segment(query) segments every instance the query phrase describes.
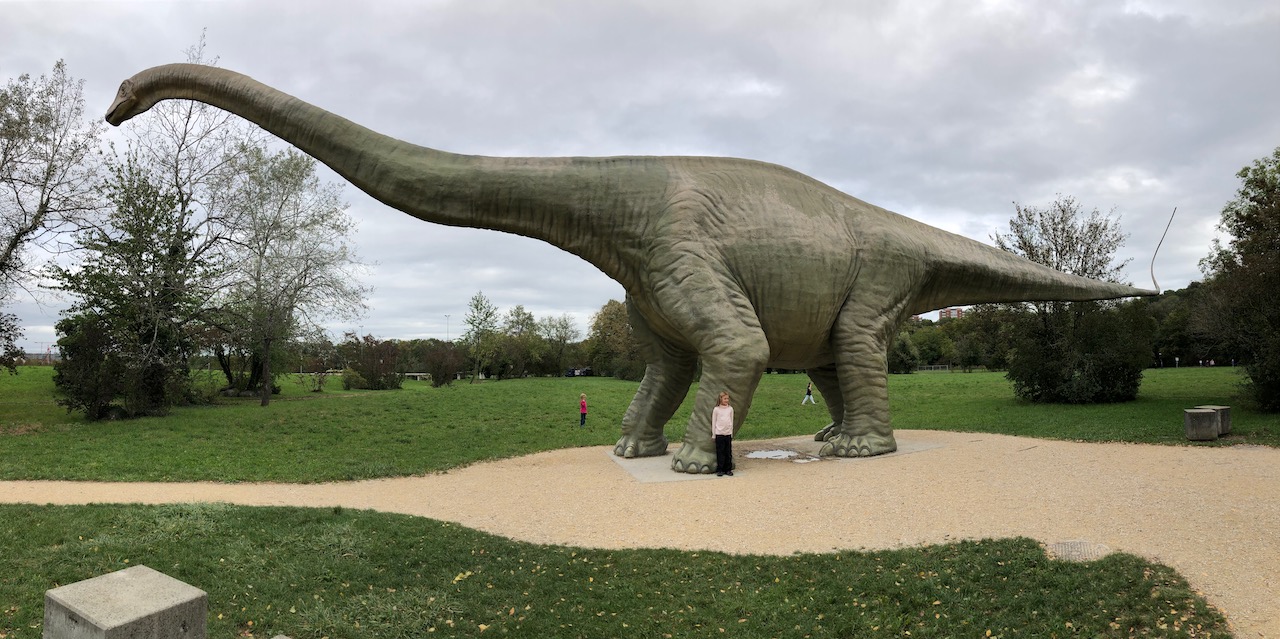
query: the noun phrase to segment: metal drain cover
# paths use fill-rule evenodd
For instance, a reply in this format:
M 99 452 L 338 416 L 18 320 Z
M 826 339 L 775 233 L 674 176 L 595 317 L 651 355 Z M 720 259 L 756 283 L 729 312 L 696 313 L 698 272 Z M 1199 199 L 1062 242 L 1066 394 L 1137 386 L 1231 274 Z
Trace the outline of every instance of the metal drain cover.
M 1096 560 L 1112 553 L 1111 549 L 1104 545 L 1080 540 L 1059 542 L 1045 547 L 1051 558 L 1067 561 L 1084 562 Z

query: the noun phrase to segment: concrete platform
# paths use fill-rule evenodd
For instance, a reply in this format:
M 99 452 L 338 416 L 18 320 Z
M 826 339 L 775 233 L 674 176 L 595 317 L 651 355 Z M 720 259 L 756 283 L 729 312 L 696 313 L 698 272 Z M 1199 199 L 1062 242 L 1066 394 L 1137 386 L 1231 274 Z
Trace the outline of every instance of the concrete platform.
M 764 440 L 735 440 L 734 445 L 734 457 L 739 460 L 747 459 L 754 463 L 873 463 L 878 460 L 916 453 L 943 447 L 945 443 L 908 436 L 897 435 L 898 450 L 892 453 L 871 457 L 854 458 L 832 457 L 818 457 L 824 442 L 816 442 L 811 435 L 788 438 Z M 672 455 L 680 449 L 681 442 L 671 442 L 664 456 L 627 459 L 616 456 L 608 449 L 605 453 L 639 483 L 658 483 L 720 479 L 714 474 L 700 474 L 678 473 L 671 469 Z M 735 475 L 748 471 L 740 460 Z

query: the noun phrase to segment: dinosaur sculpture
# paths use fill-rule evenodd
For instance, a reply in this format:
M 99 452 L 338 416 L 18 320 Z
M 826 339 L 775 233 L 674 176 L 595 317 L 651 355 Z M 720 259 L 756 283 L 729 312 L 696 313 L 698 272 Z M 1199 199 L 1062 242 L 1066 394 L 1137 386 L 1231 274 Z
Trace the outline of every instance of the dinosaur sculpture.
M 240 115 L 308 153 L 381 202 L 428 222 L 503 231 L 540 239 L 583 258 L 624 286 L 632 328 L 647 362 L 644 378 L 624 417 L 615 454 L 629 458 L 666 454 L 664 427 L 687 394 L 701 358 L 703 374 L 683 443 L 671 462 L 676 472 L 709 473 L 716 459 L 708 421 L 719 391 L 729 391 L 735 406 L 735 433 L 749 413 L 753 394 L 766 367 L 804 369 L 825 398 L 832 422 L 816 434 L 827 456 L 871 456 L 897 450 L 890 423 L 886 370 L 887 348 L 901 323 L 913 314 L 952 305 L 1039 300 L 1094 300 L 1156 294 L 1127 286 L 1075 277 L 876 207 L 785 167 L 742 159 L 705 157 L 619 157 L 501 158 L 452 154 L 392 139 L 237 73 L 212 67 L 176 63 L 148 69 L 123 82 L 105 119 L 116 126 L 167 99 L 195 99 Z

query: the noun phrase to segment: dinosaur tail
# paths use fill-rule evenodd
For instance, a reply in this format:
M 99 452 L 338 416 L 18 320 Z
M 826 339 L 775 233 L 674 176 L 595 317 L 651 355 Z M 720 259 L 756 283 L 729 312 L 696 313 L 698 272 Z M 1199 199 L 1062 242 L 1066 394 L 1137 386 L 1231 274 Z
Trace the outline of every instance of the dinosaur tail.
M 1140 289 L 1122 284 L 1091 279 L 1065 273 L 1039 264 L 1009 252 L 943 231 L 937 231 L 934 238 L 927 275 L 915 307 L 915 313 L 947 307 L 971 304 L 1028 301 L 1082 301 L 1158 295 L 1158 291 Z

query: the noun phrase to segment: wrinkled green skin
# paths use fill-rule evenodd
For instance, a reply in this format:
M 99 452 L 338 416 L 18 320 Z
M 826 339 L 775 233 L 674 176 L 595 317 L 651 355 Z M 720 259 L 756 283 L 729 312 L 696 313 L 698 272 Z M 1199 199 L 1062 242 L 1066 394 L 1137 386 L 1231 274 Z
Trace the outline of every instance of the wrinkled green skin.
M 720 391 L 729 392 L 735 411 L 735 433 L 748 417 L 754 392 L 766 367 L 805 369 L 826 402 L 831 422 L 816 435 L 825 456 L 870 456 L 896 451 L 889 413 L 886 369 L 888 348 L 901 323 L 913 314 L 952 305 L 1002 301 L 1107 299 L 1154 293 L 1071 276 L 876 207 L 784 167 L 749 160 L 700 157 L 503 158 L 456 155 L 386 137 L 234 72 L 180 63 L 146 70 L 124 82 L 106 120 L 117 125 L 165 99 L 196 99 L 236 113 L 304 150 L 383 203 L 430 222 L 504 231 L 541 239 L 586 259 L 624 286 L 633 330 L 649 366 L 625 417 L 615 453 L 626 458 L 663 455 L 668 450 L 663 428 L 686 397 L 700 358 L 704 369 L 683 444 L 671 462 L 675 472 L 710 473 L 716 462 L 709 418 Z

